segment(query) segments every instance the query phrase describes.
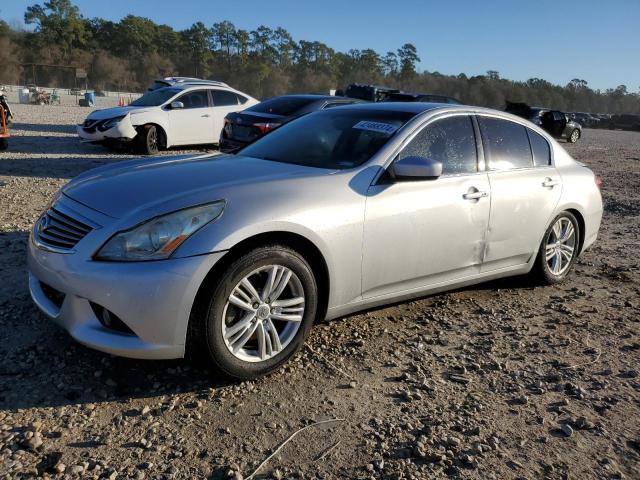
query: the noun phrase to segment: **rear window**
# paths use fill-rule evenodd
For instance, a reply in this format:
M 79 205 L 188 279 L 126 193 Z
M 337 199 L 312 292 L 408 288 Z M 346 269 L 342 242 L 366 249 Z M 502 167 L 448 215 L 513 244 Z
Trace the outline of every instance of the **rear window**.
M 482 134 L 485 153 L 488 157 L 488 165 L 491 170 L 506 170 L 522 168 L 527 168 L 532 166 L 532 155 L 527 134 L 525 127 L 516 123 L 505 120 L 487 117 L 478 117 L 480 128 Z
M 533 161 L 535 166 L 547 166 L 551 164 L 551 159 L 549 143 L 542 136 L 535 132 L 527 128 L 527 131 L 529 138 L 533 155 Z
M 282 126 L 241 150 L 242 155 L 274 161 L 328 169 L 347 169 L 363 164 L 379 151 L 414 114 L 405 112 L 362 110 L 350 109 L 346 108 L 323 110 L 301 117 Z
M 221 90 L 212 90 L 214 107 L 227 106 L 238 105 L 238 99 L 235 93 L 229 91 Z
M 249 111 L 260 113 L 265 113 L 277 115 L 288 116 L 295 114 L 297 111 L 315 101 L 314 99 L 299 97 L 276 97 L 262 102 L 247 109 Z

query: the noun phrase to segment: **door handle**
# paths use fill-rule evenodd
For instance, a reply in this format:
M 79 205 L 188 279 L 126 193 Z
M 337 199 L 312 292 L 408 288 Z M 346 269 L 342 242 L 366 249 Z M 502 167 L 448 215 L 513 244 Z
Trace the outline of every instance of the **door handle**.
M 470 192 L 463 194 L 463 199 L 468 200 L 477 200 L 481 198 L 488 197 L 488 192 L 475 190 L 475 191 Z
M 203 115 L 202 116 L 202 117 L 207 118 L 211 117 L 210 116 L 209 114 L 205 114 Z
M 543 181 L 542 186 L 546 188 L 552 188 L 555 186 L 559 185 L 559 183 L 558 181 L 554 181 L 552 178 L 548 177 Z

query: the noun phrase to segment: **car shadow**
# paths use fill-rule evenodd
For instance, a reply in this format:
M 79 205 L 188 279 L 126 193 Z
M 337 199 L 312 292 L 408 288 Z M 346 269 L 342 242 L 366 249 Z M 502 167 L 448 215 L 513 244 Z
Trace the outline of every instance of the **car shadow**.
M 180 360 L 147 361 L 117 357 L 90 349 L 76 342 L 61 328 L 39 311 L 29 297 L 25 261 L 28 235 L 26 231 L 0 232 L 0 262 L 3 266 L 3 284 L 0 289 L 0 356 L 3 360 L 0 364 L 0 409 L 12 410 L 37 407 L 47 407 L 161 397 L 186 392 L 209 396 L 218 389 L 233 384 L 192 360 Z M 482 289 L 524 288 L 531 287 L 531 281 L 525 277 L 512 277 L 460 290 L 467 291 Z M 448 293 L 431 296 L 435 301 Z M 390 304 L 376 309 L 390 308 Z
M 0 262 L 2 266 L 3 282 L 0 288 L 0 393 L 0 409 L 16 410 L 21 408 L 48 407 L 102 402 L 133 398 L 150 398 L 182 392 L 205 393 L 230 384 L 196 362 L 188 360 L 149 361 L 122 358 L 92 350 L 76 342 L 60 327 L 39 311 L 30 298 L 27 279 L 26 256 L 28 231 L 0 231 Z

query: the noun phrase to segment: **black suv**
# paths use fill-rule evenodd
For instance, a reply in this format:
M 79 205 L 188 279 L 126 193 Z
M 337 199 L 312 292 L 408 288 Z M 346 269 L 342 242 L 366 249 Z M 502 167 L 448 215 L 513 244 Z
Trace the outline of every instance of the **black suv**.
M 384 102 L 426 102 L 433 103 L 456 104 L 462 104 L 460 101 L 454 98 L 441 95 L 418 93 L 399 92 L 395 93 L 391 93 L 385 98 Z
M 526 119 L 539 126 L 556 138 L 564 138 L 570 143 L 575 143 L 582 136 L 582 126 L 578 123 L 569 119 L 567 115 L 560 111 L 537 107 L 531 107 L 525 103 L 515 102 L 508 102 L 505 111 Z
M 344 96 L 372 102 L 380 102 L 385 100 L 390 94 L 399 93 L 399 89 L 394 89 L 382 86 L 362 84 L 350 84 L 344 92 Z

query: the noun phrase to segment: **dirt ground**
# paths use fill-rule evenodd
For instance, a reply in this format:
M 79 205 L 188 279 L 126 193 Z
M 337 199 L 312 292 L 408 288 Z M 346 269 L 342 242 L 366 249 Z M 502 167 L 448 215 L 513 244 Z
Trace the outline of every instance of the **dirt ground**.
M 83 120 L 87 108 L 18 106 L 9 151 L 0 153 L 0 272 L 0 478 L 182 478 L 245 479 L 287 438 L 302 427 L 327 419 L 337 421 L 308 427 L 292 439 L 258 472 L 257 478 L 438 478 L 443 477 L 512 479 L 547 478 L 640 478 L 640 174 L 640 133 L 587 130 L 577 145 L 566 145 L 571 154 L 602 176 L 605 214 L 598 242 L 581 257 L 568 281 L 557 287 L 537 287 L 525 278 L 513 278 L 383 308 L 316 325 L 305 348 L 283 369 L 258 381 L 226 384 L 184 361 L 152 362 L 116 358 L 81 347 L 43 316 L 30 301 L 26 283 L 25 248 L 29 228 L 55 191 L 72 177 L 89 168 L 127 157 L 77 143 L 73 125 Z

